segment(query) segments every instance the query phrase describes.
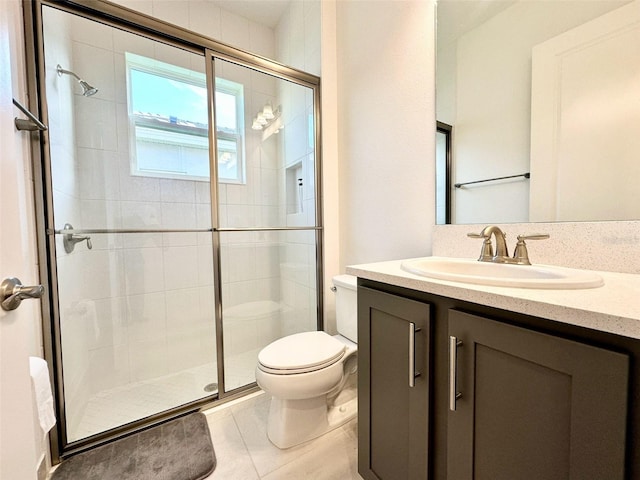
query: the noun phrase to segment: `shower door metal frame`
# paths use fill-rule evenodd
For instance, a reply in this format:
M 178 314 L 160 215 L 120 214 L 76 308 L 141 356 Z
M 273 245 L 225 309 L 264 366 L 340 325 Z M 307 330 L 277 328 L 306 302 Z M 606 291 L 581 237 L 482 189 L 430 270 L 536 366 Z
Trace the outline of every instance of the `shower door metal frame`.
M 153 415 L 71 443 L 67 439 L 62 362 L 59 302 L 58 298 L 55 235 L 62 233 L 54 227 L 51 164 L 48 132 L 31 133 L 30 140 L 33 167 L 37 241 L 40 279 L 47 289 L 41 301 L 43 324 L 43 342 L 45 357 L 52 366 L 50 374 L 55 394 L 58 423 L 50 433 L 50 444 L 53 464 L 57 463 L 63 458 L 170 419 L 187 413 L 221 404 L 258 390 L 255 383 L 226 392 L 224 381 L 224 360 L 220 236 L 222 232 L 303 230 L 315 232 L 316 250 L 316 276 L 317 330 L 323 329 L 323 237 L 320 112 L 320 77 L 284 65 L 155 18 L 103 0 L 23 0 L 28 106 L 47 125 L 49 120 L 46 99 L 42 7 L 47 6 L 155 40 L 202 56 L 205 63 L 209 104 L 209 149 L 212 228 L 192 230 L 212 233 L 214 279 L 217 369 L 219 388 L 216 394 Z M 219 211 L 215 114 L 215 86 L 214 58 L 227 61 L 288 81 L 311 88 L 314 102 L 315 227 L 291 227 L 221 228 L 219 224 Z M 171 233 L 176 229 L 78 229 L 64 233 Z

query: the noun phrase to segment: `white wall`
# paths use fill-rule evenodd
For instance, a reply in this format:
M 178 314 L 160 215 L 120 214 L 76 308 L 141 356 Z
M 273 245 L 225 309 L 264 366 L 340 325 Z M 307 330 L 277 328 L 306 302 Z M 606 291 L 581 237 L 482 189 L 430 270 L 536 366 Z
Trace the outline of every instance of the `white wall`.
M 288 7 L 283 14 L 275 30 L 276 40 L 276 50 L 274 59 L 284 64 L 318 76 L 321 76 L 321 24 L 320 19 L 322 2 L 318 0 L 290 1 Z
M 431 229 L 435 217 L 434 118 L 434 3 L 421 1 L 379 2 L 374 1 L 337 2 L 337 60 L 340 203 L 340 236 L 341 266 L 359 263 L 427 255 L 431 252 Z
M 210 37 L 228 44 L 269 58 L 273 53 L 274 41 L 272 28 L 266 27 L 216 5 L 215 1 L 181 0 L 116 0 L 115 3 L 165 21 Z

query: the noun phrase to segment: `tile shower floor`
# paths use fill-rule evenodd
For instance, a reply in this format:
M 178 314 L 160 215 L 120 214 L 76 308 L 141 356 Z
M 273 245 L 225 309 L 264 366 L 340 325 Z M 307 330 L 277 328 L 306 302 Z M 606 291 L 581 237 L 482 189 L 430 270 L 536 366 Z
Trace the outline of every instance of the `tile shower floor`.
M 362 480 L 357 471 L 357 424 L 354 420 L 319 438 L 289 449 L 281 450 L 270 443 L 266 434 L 266 423 L 270 397 L 260 392 L 236 401 L 204 412 L 207 418 L 217 459 L 217 466 L 214 472 L 203 480 Z
M 69 429 L 69 440 L 74 441 L 143 418 L 161 411 L 199 399 L 214 392 L 205 392 L 204 387 L 216 381 L 217 376 L 216 363 L 212 362 L 173 374 L 133 383 L 100 392 L 92 396 L 87 403 L 81 420 Z M 234 388 L 255 382 L 254 372 L 258 350 L 252 350 L 233 357 L 228 363 L 226 378 L 228 388 Z

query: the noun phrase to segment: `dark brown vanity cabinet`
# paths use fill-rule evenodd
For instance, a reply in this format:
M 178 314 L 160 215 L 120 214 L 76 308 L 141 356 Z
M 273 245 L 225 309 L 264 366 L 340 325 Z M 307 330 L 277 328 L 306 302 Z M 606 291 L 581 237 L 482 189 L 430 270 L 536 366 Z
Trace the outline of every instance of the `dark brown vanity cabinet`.
M 365 480 L 422 480 L 427 478 L 429 453 L 429 385 L 430 305 L 366 288 L 358 288 L 358 344 L 359 373 L 358 377 L 359 399 L 359 442 L 359 473 Z
M 640 358 L 640 341 L 544 319 L 371 281 L 359 279 L 358 297 L 359 347 L 359 473 L 364 479 L 399 480 L 640 480 L 640 373 L 637 365 Z M 412 334 L 415 356 L 416 383 L 410 387 Z
M 448 478 L 463 480 L 526 480 L 623 480 L 625 476 L 625 432 L 627 417 L 627 388 L 629 359 L 626 355 L 450 309 L 448 321 L 450 351 L 447 468 Z

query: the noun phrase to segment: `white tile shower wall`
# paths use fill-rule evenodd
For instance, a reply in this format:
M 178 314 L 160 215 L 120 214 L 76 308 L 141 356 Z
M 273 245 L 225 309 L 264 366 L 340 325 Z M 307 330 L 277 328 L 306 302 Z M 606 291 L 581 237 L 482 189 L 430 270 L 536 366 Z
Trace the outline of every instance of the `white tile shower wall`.
M 306 0 L 302 1 L 292 1 L 287 9 L 283 14 L 276 29 L 276 57 L 280 62 L 310 73 L 320 76 L 320 14 L 321 2 L 317 0 Z
M 250 128 L 251 120 L 266 102 L 276 103 L 276 81 L 271 77 L 221 61 L 216 63 L 216 73 L 222 78 L 243 84 L 245 93 L 245 121 L 246 181 L 242 184 L 227 184 L 222 186 L 219 196 L 221 225 L 227 227 L 277 226 L 277 196 L 276 171 L 273 158 L 278 156 L 271 142 L 261 142 L 261 133 Z M 277 235 L 267 232 L 235 232 L 221 235 L 222 255 L 223 306 L 226 311 L 242 304 L 257 306 L 280 302 L 278 260 Z M 266 339 L 256 337 L 252 342 L 246 337 L 252 329 L 240 324 L 242 317 L 231 314 L 224 317 L 225 333 L 225 345 L 235 352 L 244 347 L 249 350 L 265 343 Z
M 93 235 L 91 252 L 81 242 L 72 254 L 65 254 L 60 240 L 57 244 L 65 375 L 69 420 L 81 419 L 87 396 L 101 390 L 211 361 L 215 353 L 211 236 L 207 234 L 138 234 L 134 235 Z M 54 199 L 56 207 L 56 229 L 69 222 L 77 228 L 207 228 L 211 226 L 209 185 L 205 183 L 130 176 L 129 145 L 124 51 L 129 51 L 193 69 L 203 69 L 202 59 L 138 37 L 77 18 L 65 26 L 65 17 L 61 13 L 47 33 L 47 87 L 54 167 Z M 122 4 L 271 58 L 275 55 L 274 31 L 205 2 L 152 2 L 121 2 Z M 247 135 L 248 147 L 254 147 L 247 161 L 248 185 L 241 187 L 223 185 L 220 189 L 220 211 L 223 225 L 248 220 L 272 226 L 277 218 L 277 152 L 259 147 L 257 137 Z M 256 300 L 280 300 L 278 234 L 247 234 L 227 246 L 232 250 L 250 249 L 252 262 L 243 258 L 244 272 L 234 266 L 232 282 L 228 255 L 223 252 L 223 278 L 228 279 L 226 301 L 231 304 Z M 245 115 L 249 116 L 275 95 L 275 83 L 254 75 L 248 84 Z M 94 97 L 82 97 L 72 77 L 58 77 L 54 69 L 57 63 L 84 76 L 100 90 Z M 258 275 L 248 280 L 249 271 Z
M 315 226 L 315 168 L 313 139 L 309 138 L 310 124 L 314 117 L 314 109 L 312 92 L 299 86 L 288 84 L 280 84 L 278 93 L 283 105 L 284 130 L 278 137 L 280 148 L 283 153 L 278 169 L 278 189 L 280 214 L 286 226 Z M 283 335 L 316 328 L 317 314 L 315 236 L 313 232 L 286 232 L 281 235 L 281 290 L 284 312 Z M 305 1 L 301 2 L 291 2 L 276 28 L 276 56 L 283 63 L 320 76 L 320 1 Z M 302 165 L 302 208 L 298 207 L 296 213 L 287 213 L 287 190 L 285 185 L 286 169 L 297 164 Z
M 533 264 L 548 264 L 576 268 L 640 274 L 640 221 L 627 221 L 625 222 L 574 222 L 507 224 L 498 224 L 507 234 L 509 249 L 513 248 L 515 239 L 518 234 L 546 233 L 550 234 L 550 239 L 546 240 L 528 242 L 529 257 Z M 478 232 L 486 225 L 443 225 L 434 227 L 432 254 L 436 256 L 445 256 L 475 258 L 480 254 L 480 243 L 466 237 L 467 232 Z

